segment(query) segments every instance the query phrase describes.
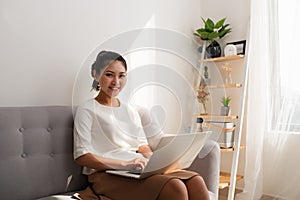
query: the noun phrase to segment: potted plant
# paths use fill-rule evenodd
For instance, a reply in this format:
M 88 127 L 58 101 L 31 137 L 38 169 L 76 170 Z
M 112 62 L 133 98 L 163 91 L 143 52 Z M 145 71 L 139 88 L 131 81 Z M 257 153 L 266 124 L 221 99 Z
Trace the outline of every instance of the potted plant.
M 200 28 L 195 31 L 194 35 L 198 36 L 199 37 L 204 41 L 208 41 L 209 45 L 208 47 L 207 45 L 206 51 L 211 58 L 218 57 L 222 56 L 221 55 L 221 49 L 220 45 L 217 41 L 217 39 L 221 39 L 226 35 L 231 32 L 231 28 L 229 28 L 229 24 L 225 24 L 225 22 L 226 18 L 224 18 L 215 23 L 209 18 L 205 21 L 202 17 L 202 21 L 204 22 L 204 28 Z
M 223 96 L 221 100 L 222 106 L 221 105 L 220 115 L 223 116 L 228 116 L 229 114 L 230 109 L 229 104 L 231 100 L 231 99 L 232 98 Z

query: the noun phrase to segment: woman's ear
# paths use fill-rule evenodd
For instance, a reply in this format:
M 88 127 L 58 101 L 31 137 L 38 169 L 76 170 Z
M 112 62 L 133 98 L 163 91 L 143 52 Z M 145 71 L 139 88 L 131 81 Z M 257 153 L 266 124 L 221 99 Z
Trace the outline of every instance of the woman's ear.
M 92 70 L 94 71 L 92 71 L 94 79 L 98 80 L 99 79 L 99 75 L 97 73 L 95 69 Z

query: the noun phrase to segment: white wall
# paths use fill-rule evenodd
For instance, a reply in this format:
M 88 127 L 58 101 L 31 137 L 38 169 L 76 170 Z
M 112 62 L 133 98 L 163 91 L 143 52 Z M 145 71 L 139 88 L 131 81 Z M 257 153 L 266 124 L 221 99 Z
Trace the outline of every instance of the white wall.
M 187 35 L 192 33 L 191 27 L 195 26 L 199 16 L 194 14 L 200 12 L 200 3 L 195 0 L 182 1 L 178 0 L 174 1 L 169 0 L 163 1 L 145 1 L 138 0 L 124 1 L 118 0 L 106 1 L 92 0 L 88 1 L 80 0 L 29 0 L 25 1 L 11 0 L 1 0 L 0 5 L 0 51 L 1 55 L 0 64 L 0 106 L 47 105 L 71 105 L 72 99 L 72 90 L 76 75 L 87 56 L 99 45 L 110 38 L 121 33 L 135 29 L 146 27 L 156 27 L 174 30 Z

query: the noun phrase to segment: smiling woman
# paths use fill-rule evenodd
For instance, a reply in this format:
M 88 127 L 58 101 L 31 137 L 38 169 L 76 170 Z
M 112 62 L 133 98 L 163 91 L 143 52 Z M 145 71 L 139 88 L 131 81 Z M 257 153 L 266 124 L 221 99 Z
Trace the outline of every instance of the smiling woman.
M 152 150 L 147 140 L 137 108 L 133 105 L 130 105 L 117 97 L 122 90 L 126 83 L 126 79 L 127 67 L 126 62 L 120 54 L 107 51 L 101 51 L 98 55 L 96 60 L 92 65 L 91 74 L 94 79 L 93 88 L 98 91 L 98 95 L 94 98 L 89 100 L 79 107 L 76 111 L 74 122 L 74 158 L 77 163 L 84 167 L 83 173 L 89 176 L 90 189 L 80 192 L 81 199 L 88 199 L 91 194 L 87 191 L 93 191 L 96 195 L 103 196 L 113 199 L 146 199 L 150 200 L 159 199 L 209 199 L 209 194 L 205 182 L 199 174 L 191 171 L 177 169 L 164 174 L 156 174 L 142 180 L 119 177 L 104 172 L 108 169 L 136 171 L 137 170 L 143 170 L 152 154 Z M 135 191 L 134 193 L 128 191 Z

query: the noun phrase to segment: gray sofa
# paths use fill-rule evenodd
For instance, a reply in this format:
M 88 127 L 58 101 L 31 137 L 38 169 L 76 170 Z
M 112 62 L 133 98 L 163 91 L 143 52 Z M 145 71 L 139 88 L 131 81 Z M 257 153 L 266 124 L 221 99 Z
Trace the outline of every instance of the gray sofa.
M 0 199 L 6 200 L 55 199 L 70 199 L 73 192 L 83 189 L 87 186 L 87 177 L 81 174 L 81 167 L 76 164 L 73 160 L 73 119 L 72 108 L 67 106 L 43 106 L 39 107 L 0 107 L 0 163 Z M 208 142 L 201 151 L 211 149 L 207 155 L 203 159 L 197 158 L 189 169 L 199 172 L 205 180 L 208 187 L 212 194 L 217 195 L 218 191 L 220 152 L 218 144 L 214 142 Z

